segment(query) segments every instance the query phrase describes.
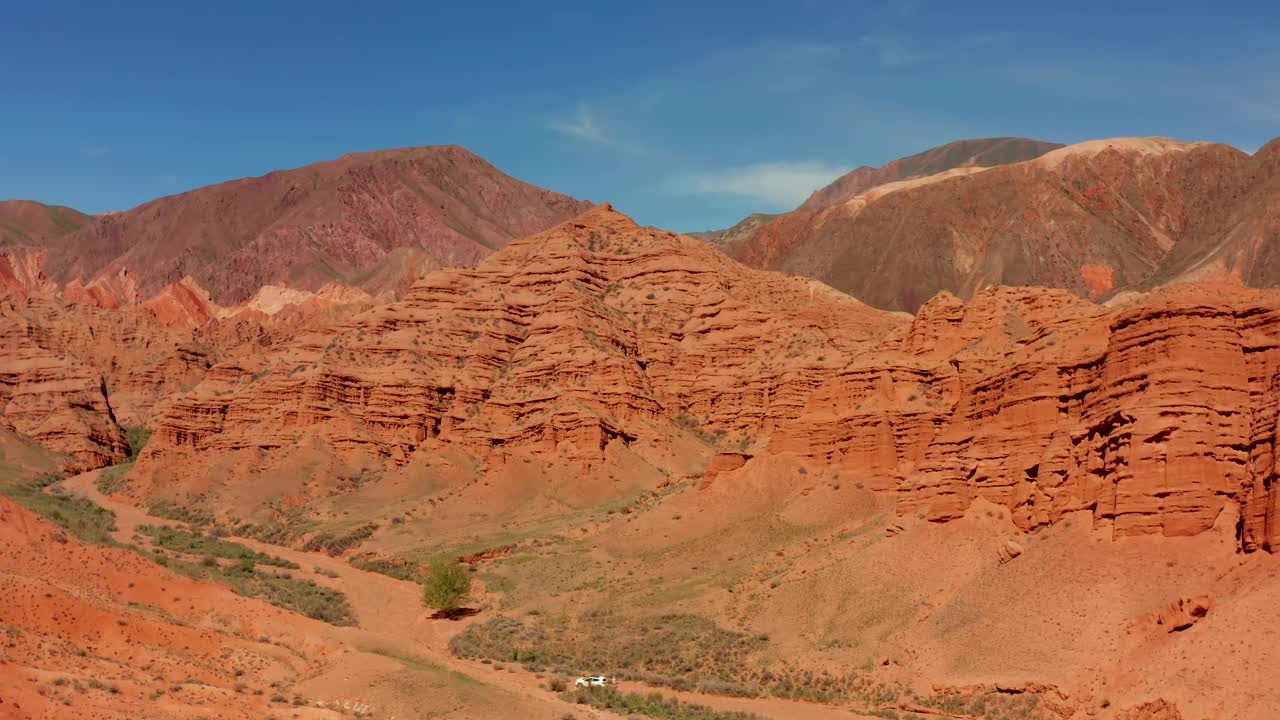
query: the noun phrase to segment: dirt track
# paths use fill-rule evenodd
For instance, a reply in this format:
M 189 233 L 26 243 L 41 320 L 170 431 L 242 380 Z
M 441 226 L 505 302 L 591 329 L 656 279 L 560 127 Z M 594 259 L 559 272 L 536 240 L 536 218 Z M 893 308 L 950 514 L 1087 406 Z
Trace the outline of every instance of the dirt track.
M 272 545 L 247 538 L 230 538 L 252 549 L 293 561 L 302 567 L 293 574 L 346 593 L 360 625 L 356 628 L 331 628 L 334 640 L 357 651 L 382 651 L 408 658 L 417 658 L 467 676 L 477 682 L 543 703 L 555 697 L 540 685 L 543 681 L 524 671 L 496 671 L 494 667 L 457 658 L 448 649 L 449 640 L 476 619 L 454 621 L 432 620 L 420 604 L 420 585 L 356 568 L 339 558 Z M 780 720 L 858 720 L 870 717 L 841 707 L 769 698 L 737 698 L 657 688 L 625 681 L 619 685 L 623 691 L 656 692 L 722 710 L 742 711 Z M 152 516 L 141 509 L 100 493 L 95 484 L 98 470 L 68 478 L 61 485 L 116 513 L 116 540 L 128 544 L 140 525 L 178 525 L 182 524 Z M 335 683 L 360 674 L 348 668 L 312 680 L 323 684 L 332 693 Z M 583 717 L 615 717 L 614 713 L 565 706 Z M 348 694 L 359 693 L 359 687 L 340 688 Z

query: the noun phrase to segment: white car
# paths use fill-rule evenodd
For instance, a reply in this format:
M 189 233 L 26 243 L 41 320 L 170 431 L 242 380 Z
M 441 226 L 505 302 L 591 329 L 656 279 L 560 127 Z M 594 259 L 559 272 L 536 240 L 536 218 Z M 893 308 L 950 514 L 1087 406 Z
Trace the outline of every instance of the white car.
M 601 676 L 590 676 L 586 677 L 580 677 L 575 681 L 575 685 L 579 687 L 603 687 L 609 685 L 610 681 L 607 677 Z

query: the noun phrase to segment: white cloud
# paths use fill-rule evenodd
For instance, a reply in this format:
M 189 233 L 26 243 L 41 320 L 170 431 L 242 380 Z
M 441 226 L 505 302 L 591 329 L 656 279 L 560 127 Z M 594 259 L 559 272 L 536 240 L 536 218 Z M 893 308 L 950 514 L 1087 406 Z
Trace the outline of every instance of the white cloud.
M 598 145 L 622 153 L 641 156 L 650 154 L 649 149 L 640 144 L 624 139 L 611 132 L 590 108 L 585 104 L 580 104 L 576 115 L 570 119 L 552 122 L 550 128 L 566 136 L 589 143 Z
M 792 208 L 799 205 L 814 191 L 830 183 L 848 171 L 818 162 L 772 162 L 755 164 L 672 179 L 666 183 L 668 189 L 675 192 L 730 194 L 747 197 L 778 207 Z

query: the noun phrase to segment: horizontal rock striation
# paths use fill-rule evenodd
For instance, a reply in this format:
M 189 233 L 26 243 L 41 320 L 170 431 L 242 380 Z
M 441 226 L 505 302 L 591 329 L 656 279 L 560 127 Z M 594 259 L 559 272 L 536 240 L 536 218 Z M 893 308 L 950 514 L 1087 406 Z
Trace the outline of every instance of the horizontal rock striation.
M 1275 475 L 1280 295 L 1230 284 L 1176 286 L 1099 305 L 1065 290 L 1002 287 L 979 292 L 969 303 L 942 292 L 911 316 L 872 309 L 813 280 L 744 268 L 702 242 L 636 224 L 604 205 L 554 229 L 517 241 L 472 269 L 431 272 L 399 300 L 307 315 L 269 332 L 251 324 L 253 313 L 208 323 L 198 332 L 209 352 L 176 347 L 145 365 L 149 383 L 195 366 L 199 384 L 151 403 L 155 432 L 135 475 L 142 478 L 196 477 L 231 454 L 253 465 L 310 443 L 334 454 L 400 467 L 452 447 L 481 460 L 503 461 L 512 454 L 555 456 L 590 469 L 614 443 L 660 449 L 696 439 L 718 482 L 761 454 L 793 454 L 807 463 L 834 467 L 872 490 L 895 495 L 899 511 L 942 523 L 964 515 L 979 498 L 1006 507 L 1019 527 L 1029 531 L 1083 510 L 1114 535 L 1191 535 L 1234 525 L 1244 551 L 1275 546 Z M 144 370 L 124 377 L 103 373 L 117 387 Z
M 305 433 L 315 433 L 338 451 L 362 451 L 402 464 L 419 451 L 448 442 L 480 455 L 517 448 L 591 462 L 609 442 L 664 438 L 673 423 L 710 438 L 710 432 L 743 436 L 800 412 L 803 396 L 846 355 L 906 323 L 904 317 L 872 310 L 813 281 L 747 270 L 699 241 L 635 224 L 606 205 L 552 230 L 517 242 L 473 269 L 434 273 L 419 281 L 400 302 L 381 306 L 328 329 L 305 335 L 257 365 L 245 361 L 216 366 L 202 385 L 176 402 L 158 425 L 150 463 L 167 454 L 283 447 Z

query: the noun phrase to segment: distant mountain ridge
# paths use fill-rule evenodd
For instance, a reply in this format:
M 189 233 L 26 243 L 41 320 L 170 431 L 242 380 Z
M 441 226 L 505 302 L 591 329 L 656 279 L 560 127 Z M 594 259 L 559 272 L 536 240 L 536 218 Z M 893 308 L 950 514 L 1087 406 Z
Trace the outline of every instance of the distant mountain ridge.
M 51 239 L 73 232 L 94 221 L 94 217 L 69 207 L 49 205 L 32 200 L 0 200 L 0 247 L 16 245 L 43 244 Z
M 137 276 L 139 292 L 146 297 L 190 275 L 221 305 L 237 305 L 265 285 L 282 284 L 313 291 L 332 281 L 354 284 L 368 278 L 396 288 L 409 285 L 395 269 L 415 272 L 446 266 L 469 266 L 516 238 L 539 232 L 587 209 L 591 204 L 530 185 L 505 174 L 472 152 L 457 146 L 433 146 L 350 154 L 336 160 L 218 184 L 151 201 L 127 211 L 91 218 L 64 234 L 30 234 L 22 244 L 48 249 L 46 274 L 60 285 L 78 278 L 86 285 L 126 270 Z M 381 267 L 390 257 L 397 268 Z M 373 293 L 387 288 L 368 287 Z
M 1251 156 L 1227 145 L 1182 142 L 1161 138 L 1116 138 L 1060 147 L 1019 162 L 1013 161 L 1053 145 L 1009 139 L 955 143 L 887 165 L 899 170 L 876 177 L 859 169 L 816 193 L 801 208 L 773 219 L 723 245 L 728 254 L 750 266 L 811 276 L 879 308 L 912 312 L 943 290 L 967 299 L 984 288 L 1002 285 L 1030 285 L 1067 289 L 1085 298 L 1104 299 L 1120 291 L 1149 289 L 1172 281 L 1230 276 L 1257 288 L 1280 285 L 1280 253 L 1272 249 L 1280 236 L 1280 149 L 1275 141 Z M 893 175 L 924 168 L 937 172 L 882 183 Z M 1011 161 L 988 166 L 981 162 Z
M 754 213 L 730 228 L 691 233 L 695 237 L 715 243 L 735 258 L 757 267 L 772 267 L 753 241 L 756 235 L 773 222 L 781 220 L 790 226 L 795 223 L 789 219 L 795 214 L 810 213 L 845 202 L 875 188 L 907 180 L 926 177 L 965 168 L 981 168 L 1031 159 L 1064 146 L 1058 143 L 1014 137 L 959 140 L 893 161 L 881 167 L 861 166 L 838 178 L 828 185 L 813 192 L 802 205 L 789 213 L 775 214 Z
M 900 159 L 878 168 L 866 166 L 860 167 L 840 177 L 827 186 L 815 191 L 797 210 L 816 210 L 849 200 L 875 187 L 902 180 L 933 175 L 957 168 L 972 167 L 991 167 L 1030 160 L 1062 147 L 1064 144 L 1014 137 L 959 140 Z

